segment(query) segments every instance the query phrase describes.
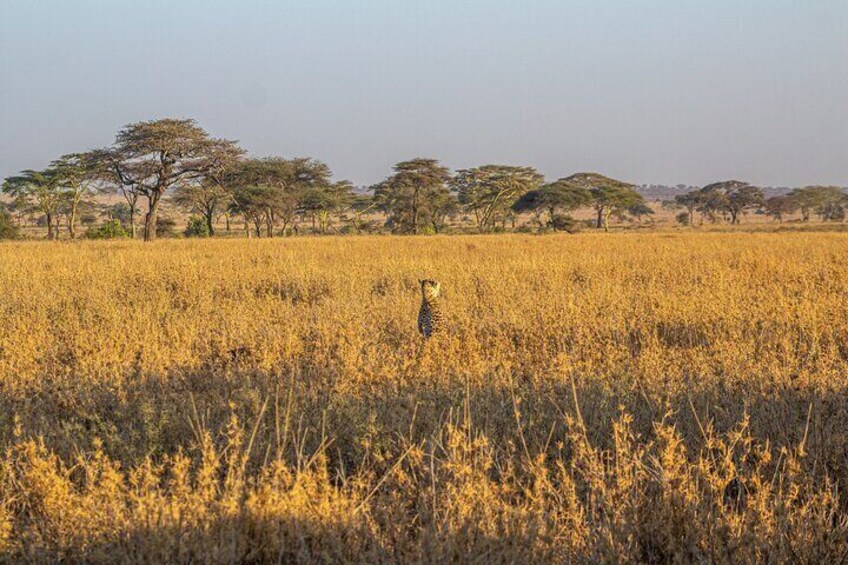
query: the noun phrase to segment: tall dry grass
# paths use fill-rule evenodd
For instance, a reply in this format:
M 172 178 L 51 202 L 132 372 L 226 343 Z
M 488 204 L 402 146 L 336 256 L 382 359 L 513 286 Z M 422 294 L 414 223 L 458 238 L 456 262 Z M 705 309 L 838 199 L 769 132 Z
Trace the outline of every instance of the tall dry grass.
M 840 234 L 652 234 L 562 236 L 376 237 L 243 241 L 0 244 L 0 555 L 4 560 L 112 562 L 473 561 L 836 562 L 848 556 L 848 322 L 848 236 Z M 425 344 L 415 334 L 419 277 L 441 279 L 448 331 Z

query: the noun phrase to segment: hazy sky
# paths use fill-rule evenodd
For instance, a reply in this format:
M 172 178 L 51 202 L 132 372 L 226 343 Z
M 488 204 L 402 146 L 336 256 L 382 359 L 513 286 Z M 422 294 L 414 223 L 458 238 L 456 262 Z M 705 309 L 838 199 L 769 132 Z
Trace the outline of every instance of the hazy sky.
M 213 135 L 239 140 L 253 155 L 312 156 L 326 161 L 338 177 L 369 185 L 385 176 L 394 162 L 417 156 L 437 157 L 453 168 L 496 162 L 534 166 L 551 178 L 591 169 L 633 182 L 701 184 L 733 177 L 764 185 L 848 184 L 848 0 L 528 0 L 190 1 L 0 0 L 0 176 L 43 165 L 63 153 L 111 144 L 118 129 L 128 122 L 163 117 L 193 117 Z

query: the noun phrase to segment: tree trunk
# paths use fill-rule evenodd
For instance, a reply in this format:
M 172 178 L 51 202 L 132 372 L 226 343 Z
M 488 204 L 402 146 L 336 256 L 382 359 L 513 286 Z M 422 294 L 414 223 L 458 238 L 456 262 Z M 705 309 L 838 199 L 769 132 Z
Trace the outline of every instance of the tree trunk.
M 596 228 L 600 228 L 604 227 L 604 208 L 597 208 L 597 217 Z
M 478 233 L 484 233 L 487 231 L 489 223 L 489 219 L 488 211 L 484 210 L 482 213 L 476 212 L 477 220 L 477 225 Z
M 205 216 L 206 223 L 209 237 L 214 236 L 214 229 L 213 225 L 214 221 L 214 210 L 207 210 Z
M 72 203 L 70 213 L 68 219 L 68 227 L 69 235 L 72 240 L 75 240 L 77 236 L 76 230 L 77 212 L 78 202 Z
M 419 232 L 419 225 L 418 227 L 419 220 L 418 193 L 418 189 L 416 188 L 413 194 L 412 207 L 412 214 L 413 234 L 417 235 Z
M 609 232 L 609 219 L 612 213 L 612 208 L 609 208 L 604 211 L 603 216 L 603 228 L 605 232 Z
M 227 233 L 231 232 L 231 227 L 230 223 L 231 221 L 230 214 L 226 212 L 225 217 L 225 228 Z
M 130 226 L 131 236 L 133 240 L 137 238 L 136 216 L 137 214 L 136 206 L 131 204 L 129 214 L 129 220 Z
M 48 240 L 53 240 L 56 238 L 54 230 L 53 217 L 52 213 L 46 213 L 46 219 L 48 230 L 47 236 Z
M 145 217 L 144 236 L 144 241 L 154 241 L 157 235 L 156 232 L 158 217 L 158 208 L 161 196 L 161 192 L 153 192 L 148 198 L 148 211 Z

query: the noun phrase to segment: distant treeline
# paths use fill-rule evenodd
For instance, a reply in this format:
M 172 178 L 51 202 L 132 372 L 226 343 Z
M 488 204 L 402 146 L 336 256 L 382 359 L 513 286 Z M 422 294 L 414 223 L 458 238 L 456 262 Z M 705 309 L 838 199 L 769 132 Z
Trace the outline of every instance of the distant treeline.
M 668 185 L 656 184 L 642 184 L 635 187 L 647 200 L 656 201 L 672 200 L 678 195 L 693 191 L 702 187 L 685 184 Z M 784 195 L 789 193 L 797 187 L 791 187 L 781 186 L 777 187 L 773 186 L 762 186 L 761 188 L 765 197 Z
M 43 170 L 26 170 L 5 180 L 1 190 L 13 200 L 0 208 L 0 238 L 16 237 L 19 225 L 32 222 L 45 226 L 48 239 L 57 238 L 64 229 L 72 239 L 78 238 L 78 223 L 88 227 L 86 236 L 104 238 L 140 236 L 147 242 L 174 228 L 172 219 L 158 217 L 163 198 L 191 214 L 184 234 L 188 236 L 214 236 L 216 218 L 224 218 L 228 232 L 236 220 L 249 238 L 300 233 L 305 225 L 315 233 L 359 233 L 382 230 L 401 234 L 442 233 L 453 219 L 463 218 L 479 233 L 515 228 L 518 214 L 530 214 L 535 227 L 572 232 L 579 225 L 569 214 L 579 209 L 592 209 L 594 227 L 608 229 L 610 217 L 641 219 L 654 213 L 637 186 L 596 173 L 579 173 L 549 182 L 532 167 L 489 164 L 452 172 L 434 159 L 418 158 L 398 163 L 385 181 L 358 191 L 348 180 L 335 181 L 327 164 L 311 158 L 248 157 L 235 141 L 213 138 L 192 120 L 165 119 L 129 124 L 120 131 L 111 147 L 61 156 Z M 840 220 L 845 218 L 846 194 L 840 187 L 808 187 L 766 198 L 763 189 L 733 179 L 692 189 L 663 202 L 665 208 L 678 209 L 677 222 L 687 224 L 720 221 L 738 223 L 747 212 L 761 212 L 780 220 L 798 211 L 805 222 L 815 213 L 823 220 Z M 94 199 L 99 194 L 119 194 L 124 203 L 105 207 Z

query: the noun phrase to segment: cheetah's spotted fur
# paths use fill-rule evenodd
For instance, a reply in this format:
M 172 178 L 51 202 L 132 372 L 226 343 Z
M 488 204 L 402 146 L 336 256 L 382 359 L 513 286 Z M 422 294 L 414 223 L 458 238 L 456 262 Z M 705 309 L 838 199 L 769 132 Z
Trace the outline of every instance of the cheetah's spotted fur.
M 439 302 L 440 290 L 440 282 L 433 280 L 426 279 L 420 281 L 422 293 L 422 301 L 418 317 L 418 329 L 422 336 L 426 339 L 435 333 L 441 331 L 442 321 L 441 311 Z

